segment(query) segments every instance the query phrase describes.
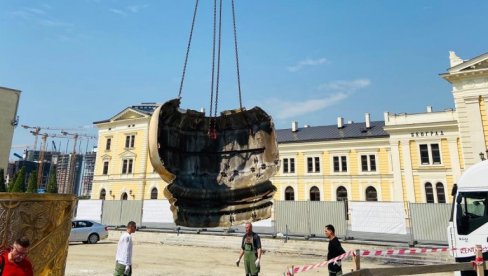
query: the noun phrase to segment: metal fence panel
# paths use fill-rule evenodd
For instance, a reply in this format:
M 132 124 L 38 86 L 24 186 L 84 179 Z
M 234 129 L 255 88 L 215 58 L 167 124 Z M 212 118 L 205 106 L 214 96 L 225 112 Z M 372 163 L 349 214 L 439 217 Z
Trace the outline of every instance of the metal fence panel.
M 412 222 L 413 234 L 414 240 L 424 242 L 426 241 L 447 243 L 447 228 L 449 221 L 452 204 L 411 203 L 409 204 L 410 210 L 410 214 Z
M 120 225 L 127 225 L 128 222 L 131 221 L 137 222 L 135 223 L 140 226 L 142 221 L 142 204 L 143 204 L 142 200 L 124 200 L 123 202 L 122 200 L 122 205 L 120 219 Z
M 121 205 L 121 201 L 109 200 L 110 201 L 105 200 L 103 203 L 102 214 L 102 224 L 110 226 L 116 226 L 120 225 L 120 218 L 122 206 Z
M 309 219 L 308 213 L 307 202 L 301 201 L 275 201 L 274 206 L 275 209 L 274 212 L 276 224 L 276 232 L 287 233 L 287 229 L 289 234 L 302 235 L 306 235 L 310 234 Z
M 341 236 L 345 236 L 347 228 L 347 223 L 346 219 L 344 202 L 332 202 L 292 201 L 275 201 L 275 223 L 277 232 L 286 233 L 287 227 L 288 225 L 288 234 L 295 235 L 308 235 L 313 234 L 317 236 L 324 236 L 324 226 L 328 224 L 333 224 L 336 230 L 336 235 Z
M 340 237 L 345 236 L 347 229 L 347 225 L 345 209 L 345 201 L 330 202 L 316 201 L 314 202 L 307 202 L 309 206 L 310 228 L 311 234 L 315 234 L 317 236 L 324 236 L 324 229 L 325 225 L 330 224 L 334 225 L 335 230 L 335 234 Z

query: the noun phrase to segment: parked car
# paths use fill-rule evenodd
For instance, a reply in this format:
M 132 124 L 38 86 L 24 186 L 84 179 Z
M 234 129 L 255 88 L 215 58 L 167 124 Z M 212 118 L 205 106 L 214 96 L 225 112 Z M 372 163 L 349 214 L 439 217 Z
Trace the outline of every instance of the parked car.
M 104 225 L 96 222 L 85 220 L 76 220 L 72 222 L 72 227 L 69 239 L 69 242 L 81 242 L 85 243 L 94 244 L 100 240 L 108 238 L 108 228 Z

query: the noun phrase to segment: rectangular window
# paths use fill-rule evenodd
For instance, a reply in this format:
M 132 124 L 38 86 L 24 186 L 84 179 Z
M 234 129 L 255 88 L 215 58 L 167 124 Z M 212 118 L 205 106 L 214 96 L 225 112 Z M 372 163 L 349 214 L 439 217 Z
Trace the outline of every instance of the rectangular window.
M 341 156 L 341 168 L 342 172 L 347 172 L 347 160 L 346 156 Z
M 333 166 L 334 172 L 347 172 L 347 157 L 345 156 L 334 156 L 333 159 Z
M 376 171 L 376 162 L 375 155 L 371 155 L 369 156 L 370 158 L 370 171 Z
M 128 169 L 128 173 L 131 174 L 133 170 L 133 159 L 129 159 Z
M 289 160 L 288 158 L 284 158 L 283 161 L 283 173 L 289 173 L 289 163 L 288 165 Z
M 124 159 L 123 162 L 122 170 L 122 174 L 126 174 L 127 172 L 127 168 L 128 160 Z
M 103 165 L 103 175 L 107 175 L 108 173 L 109 162 L 107 161 L 105 161 Z
M 421 164 L 424 165 L 429 165 L 430 163 L 429 158 L 428 145 L 426 144 L 422 144 L 419 146 L 420 148 Z
M 333 162 L 334 172 L 339 172 L 340 170 L 339 158 L 338 156 L 334 156 L 333 158 Z
M 361 155 L 361 167 L 363 172 L 368 171 L 368 162 L 367 158 L 368 159 L 366 155 Z
M 111 146 L 111 138 L 107 138 L 106 143 L 106 150 L 110 150 Z
M 363 172 L 372 172 L 376 171 L 376 162 L 375 155 L 361 155 L 361 168 Z
M 130 144 L 130 136 L 126 136 L 125 147 L 125 148 L 129 148 Z
M 134 148 L 135 144 L 135 135 L 127 135 L 126 137 L 125 144 L 125 148 Z
M 439 144 L 435 143 L 431 144 L 421 144 L 419 145 L 421 164 L 424 165 L 438 165 L 442 164 L 441 160 L 441 156 Z
M 432 161 L 433 164 L 441 164 L 441 159 L 440 155 L 439 144 L 431 144 Z
M 318 157 L 308 157 L 307 160 L 307 172 L 310 173 L 316 173 L 320 172 L 320 158 Z
M 295 159 L 293 158 L 284 158 L 283 161 L 283 173 L 295 173 Z

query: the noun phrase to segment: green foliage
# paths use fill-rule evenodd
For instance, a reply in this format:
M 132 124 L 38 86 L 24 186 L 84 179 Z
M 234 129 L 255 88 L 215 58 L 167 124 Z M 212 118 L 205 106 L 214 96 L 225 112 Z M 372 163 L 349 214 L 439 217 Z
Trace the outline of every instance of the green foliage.
M 18 173 L 19 172 L 15 173 L 13 177 L 9 179 L 8 187 L 7 188 L 8 192 L 12 192 L 14 186 L 17 178 L 18 177 Z
M 6 188 L 5 182 L 4 169 L 0 169 L 0 192 L 5 192 L 7 191 Z
M 25 175 L 26 175 L 25 171 L 25 167 L 22 167 L 16 179 L 12 189 L 11 192 L 25 192 Z
M 37 171 L 32 171 L 30 175 L 28 181 L 27 193 L 37 193 Z
M 52 169 L 50 175 L 48 182 L 47 189 L 47 193 L 58 193 L 57 181 L 56 170 L 57 169 Z

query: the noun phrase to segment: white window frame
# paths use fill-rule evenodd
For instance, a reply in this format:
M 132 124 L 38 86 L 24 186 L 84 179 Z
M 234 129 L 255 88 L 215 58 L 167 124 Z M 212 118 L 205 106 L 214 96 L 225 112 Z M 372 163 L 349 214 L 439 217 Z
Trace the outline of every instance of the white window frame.
M 122 161 L 122 169 L 121 174 L 123 175 L 127 175 L 134 174 L 134 167 L 135 161 L 134 163 L 134 158 L 123 158 Z M 127 161 L 127 164 L 124 164 L 125 161 Z M 129 169 L 130 167 L 130 171 L 129 173 Z M 125 168 L 125 173 L 124 171 Z
M 305 160 L 304 169 L 306 174 L 320 174 L 323 166 L 322 165 L 322 160 L 321 156 L 315 155 L 307 155 L 306 157 L 305 155 Z M 312 170 L 310 173 L 308 170 L 308 159 L 311 158 L 312 160 Z M 318 172 L 317 169 L 315 159 L 318 158 L 319 166 Z
M 378 202 L 383 201 L 382 194 L 381 183 L 375 182 L 360 182 L 359 187 L 360 185 L 360 200 L 362 201 L 366 201 L 366 189 L 370 186 L 374 187 L 376 189 Z
M 331 186 L 331 195 L 333 195 L 331 198 L 336 201 L 338 201 L 337 196 L 337 189 L 341 186 L 345 187 L 347 191 L 347 197 L 348 201 L 351 201 L 352 199 L 352 187 L 351 183 L 345 182 L 333 182 Z
M 379 169 L 378 163 L 378 154 L 370 152 L 361 152 L 357 154 L 359 155 L 358 161 L 358 164 L 359 172 L 363 174 L 373 174 L 378 173 Z M 363 171 L 362 166 L 362 156 L 366 156 L 367 160 L 366 159 L 367 165 L 367 170 L 365 171 Z M 373 172 L 371 169 L 371 156 L 374 156 L 375 160 L 375 169 Z
M 282 187 L 281 198 L 284 201 L 288 201 L 285 198 L 285 192 L 287 187 L 289 186 L 293 188 L 294 192 L 294 200 L 292 201 L 298 201 L 298 184 L 294 183 L 283 183 L 281 187 Z
M 331 161 L 330 159 L 331 165 L 331 173 L 336 174 L 345 174 L 349 173 L 350 169 L 349 159 L 347 154 L 333 154 L 335 155 L 331 155 Z M 335 171 L 334 168 L 334 157 L 338 157 L 339 159 L 339 171 Z M 346 159 L 346 165 L 347 169 L 345 172 L 342 164 L 342 157 L 345 157 Z
M 297 166 L 296 159 L 295 157 L 286 156 L 282 158 L 282 167 L 281 173 L 284 175 L 296 175 L 296 171 Z M 284 165 L 285 167 L 284 160 L 287 159 L 288 161 L 288 168 L 287 166 L 288 172 L 284 172 Z M 294 161 L 294 172 L 291 172 L 291 162 L 292 158 Z
M 319 189 L 320 195 L 319 201 L 323 201 L 325 200 L 324 198 L 325 194 L 324 196 L 323 186 L 322 183 L 316 183 L 310 182 L 312 183 L 308 183 L 305 185 L 306 191 L 307 196 L 306 197 L 308 201 L 311 201 L 310 194 L 310 192 L 311 188 L 315 186 L 316 187 Z
M 443 166 L 442 149 L 442 145 L 441 141 L 428 141 L 430 142 L 424 141 L 417 141 L 418 154 L 419 158 L 419 166 Z M 432 144 L 437 144 L 439 147 L 439 151 L 440 163 L 438 164 L 434 164 L 433 161 L 432 148 Z M 423 164 L 422 161 L 422 154 L 420 148 L 421 145 L 427 145 L 427 149 L 429 161 L 429 164 Z
M 135 142 L 136 134 L 134 133 L 127 133 L 129 134 L 125 134 L 124 147 L 124 149 L 134 149 L 135 147 Z M 127 147 L 127 137 L 129 137 L 129 144 Z
M 436 186 L 437 183 L 441 183 L 444 187 L 445 203 L 449 203 L 449 198 L 447 188 L 447 183 L 446 179 L 437 178 L 433 177 L 432 178 L 426 177 L 420 179 L 421 189 L 423 199 L 422 203 L 426 203 L 427 199 L 425 191 L 425 184 L 427 183 L 431 183 L 433 191 L 434 199 L 434 203 L 439 203 L 438 198 Z

